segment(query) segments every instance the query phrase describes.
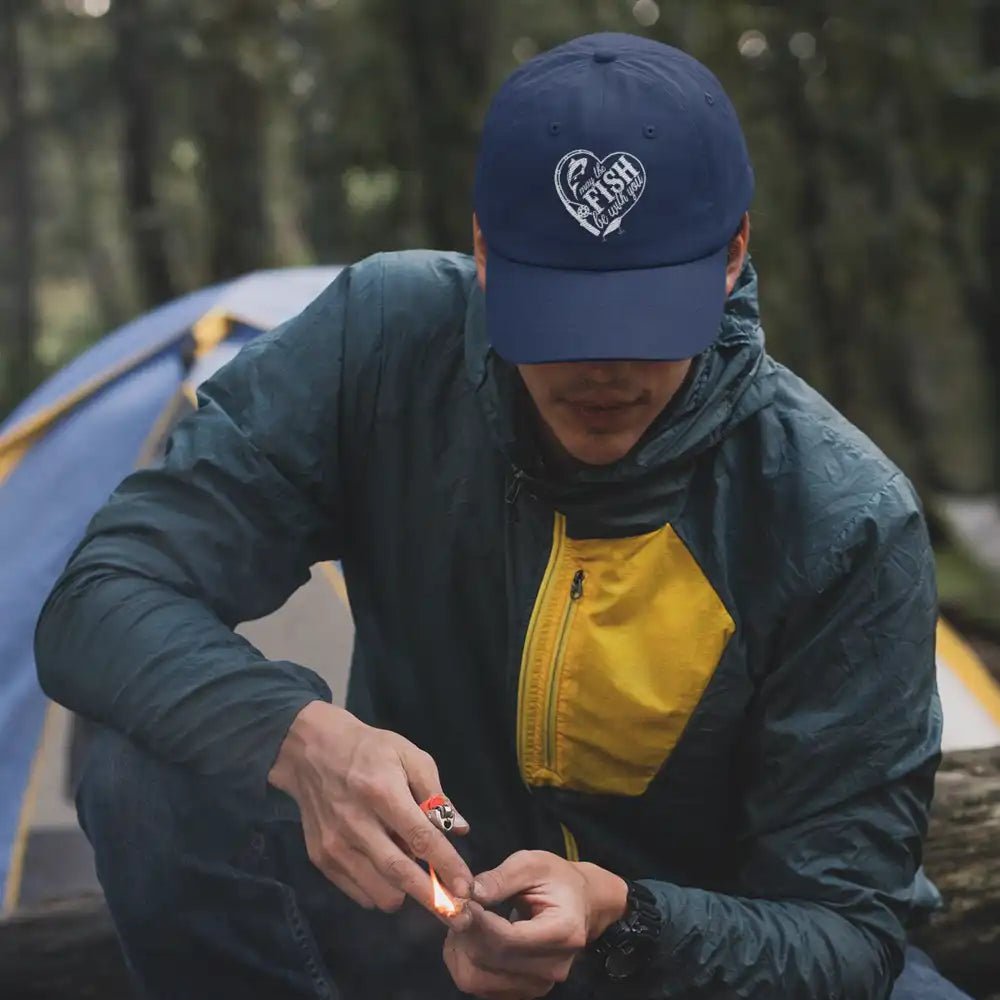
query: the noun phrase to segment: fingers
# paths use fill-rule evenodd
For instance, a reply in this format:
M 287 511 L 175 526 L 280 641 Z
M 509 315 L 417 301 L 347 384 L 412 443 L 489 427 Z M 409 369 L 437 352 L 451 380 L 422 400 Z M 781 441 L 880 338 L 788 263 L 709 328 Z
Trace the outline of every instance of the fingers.
M 374 824 L 352 837 L 350 842 L 329 831 L 318 833 L 311 824 L 303 824 L 308 856 L 313 864 L 335 885 L 366 909 L 376 907 L 388 913 L 400 909 L 408 889 L 428 900 L 430 896 L 430 879 L 418 865 L 395 846 L 386 834 Z M 380 866 L 373 862 L 370 851 L 382 859 Z
M 510 856 L 495 868 L 475 877 L 474 898 L 484 906 L 494 905 L 534 887 L 545 873 L 546 856 L 544 852 L 532 851 L 519 851 Z
M 509 948 L 478 947 L 472 942 L 467 942 L 465 950 L 477 967 L 500 974 L 513 973 L 524 975 L 551 982 L 562 982 L 567 978 L 577 955 L 564 952 L 566 951 L 521 953 Z
M 458 929 L 468 926 L 470 918 L 463 904 L 454 916 L 447 916 L 439 912 L 434 905 L 431 879 L 428 873 L 380 827 L 359 830 L 358 841 L 353 847 L 348 869 L 356 882 L 374 901 L 375 905 L 387 912 L 398 910 L 407 894 L 415 899 L 426 909 L 438 916 L 446 926 Z
M 553 990 L 555 984 L 538 978 L 507 973 L 498 973 L 477 968 L 470 963 L 465 963 L 456 971 L 452 969 L 452 976 L 458 989 L 465 993 L 488 1000 L 531 1000 L 545 996 Z
M 354 901 L 366 909 L 373 909 L 376 905 L 372 898 L 344 869 L 335 856 L 315 845 L 307 835 L 307 853 L 314 866 L 319 869 L 328 880 Z
M 376 908 L 376 904 L 368 893 L 363 890 L 351 877 L 341 870 L 324 872 L 330 882 L 365 909 L 371 910 Z
M 465 863 L 443 833 L 435 827 L 414 799 L 412 787 L 424 788 L 427 781 L 437 780 L 437 769 L 430 757 L 398 736 L 399 743 L 397 767 L 377 774 L 362 768 L 348 776 L 348 786 L 353 799 L 364 804 L 387 829 L 389 833 L 396 836 L 412 856 L 423 859 L 434 867 L 440 880 L 453 895 L 464 899 L 471 895 L 472 875 Z M 426 907 L 430 900 L 429 878 L 425 876 L 426 891 L 414 897 Z M 377 862 L 378 858 L 367 847 L 364 853 Z M 407 768 L 414 767 L 418 778 L 412 779 Z M 356 830 L 360 825 L 355 821 L 349 825 Z
M 436 828 L 408 793 L 403 794 L 385 795 L 379 807 L 380 818 L 386 823 L 390 830 L 399 836 L 411 854 L 426 861 L 433 867 L 444 886 L 454 895 L 463 899 L 471 896 L 472 876 L 466 864 L 444 834 Z
M 502 972 L 482 968 L 457 944 L 457 940 L 451 933 L 444 944 L 444 959 L 454 982 L 462 992 L 490 1000 L 502 1000 L 509 997 L 521 1000 L 546 996 L 552 989 L 554 984 L 552 980 L 520 973 Z
M 379 908 L 389 912 L 399 909 L 406 894 L 434 913 L 430 875 L 400 847 L 383 829 L 371 823 L 362 827 L 354 832 L 347 868 L 355 880 L 371 897 Z
M 336 885 L 361 905 L 389 911 L 399 909 L 405 893 L 434 913 L 431 879 L 415 857 L 432 864 L 443 886 L 454 896 L 465 901 L 471 894 L 472 874 L 445 834 L 436 828 L 414 800 L 414 793 L 425 799 L 440 791 L 440 779 L 433 758 L 397 734 L 365 726 L 354 720 L 344 740 L 331 738 L 344 733 L 339 729 L 314 735 L 311 756 L 301 756 L 294 786 L 310 860 Z M 455 833 L 468 832 L 468 822 L 456 816 Z
M 513 954 L 526 952 L 544 956 L 549 956 L 579 950 L 586 946 L 586 937 L 579 922 L 556 908 L 545 909 L 533 918 L 512 922 L 471 902 L 467 907 L 469 914 L 468 933 L 480 936 L 483 949 L 497 956 L 496 962 L 508 962 Z
M 465 905 L 469 915 L 469 923 L 465 930 L 453 926 L 453 933 L 459 932 L 461 936 L 461 947 L 477 967 L 498 973 L 515 972 L 552 982 L 562 982 L 567 978 L 583 938 L 564 919 L 553 919 L 544 913 L 524 922 L 514 935 L 510 933 L 512 925 L 500 915 L 482 909 L 477 903 L 471 902 Z
M 360 888 L 372 901 L 376 907 L 384 912 L 394 912 L 399 910 L 403 904 L 407 893 L 377 869 L 370 859 L 355 849 L 349 856 L 349 867 L 350 875 Z
M 468 833 L 470 829 L 468 822 L 455 808 L 453 803 L 442 793 L 438 793 L 429 797 L 420 803 L 419 807 L 431 820 L 436 827 L 447 833 L 462 836 Z
M 450 930 L 460 933 L 469 929 L 472 925 L 474 918 L 471 909 L 474 905 L 471 901 L 465 900 L 456 915 L 449 917 L 442 917 L 442 921 L 448 926 Z
M 473 877 L 467 866 L 445 835 L 426 816 L 417 803 L 440 793 L 441 785 L 437 767 L 432 757 L 402 737 L 397 737 L 402 781 L 383 781 L 377 785 L 370 784 L 359 790 L 369 801 L 390 832 L 399 837 L 409 853 L 427 862 L 433 867 L 442 883 L 453 895 L 465 899 L 471 895 Z M 430 897 L 429 893 L 418 901 L 426 905 Z M 468 831 L 468 824 L 463 818 L 462 825 Z
M 440 794 L 442 787 L 437 765 L 431 756 L 409 742 L 401 750 L 401 757 L 413 795 L 419 803 Z M 469 822 L 455 809 L 455 824 L 451 832 L 458 836 L 465 836 L 470 830 Z
M 400 749 L 400 756 L 403 763 L 409 785 L 417 801 L 422 802 L 441 792 L 441 782 L 436 763 L 430 755 L 408 741 L 404 741 L 404 745 Z
M 322 871 L 328 880 L 355 902 L 364 908 L 370 910 L 375 908 L 375 904 L 369 895 L 349 876 L 341 870 L 331 870 Z

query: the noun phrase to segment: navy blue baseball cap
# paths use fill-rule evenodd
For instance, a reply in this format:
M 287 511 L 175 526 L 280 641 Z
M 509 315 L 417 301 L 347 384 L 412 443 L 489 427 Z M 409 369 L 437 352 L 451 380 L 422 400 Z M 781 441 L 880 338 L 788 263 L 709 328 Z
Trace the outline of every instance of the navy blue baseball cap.
M 487 244 L 486 315 L 488 338 L 499 356 L 512 363 L 621 359 L 676 360 L 695 356 L 716 340 L 724 308 L 727 249 L 751 202 L 754 180 L 745 140 L 732 105 L 715 76 L 695 59 L 671 46 L 628 34 L 597 34 L 578 38 L 529 60 L 509 76 L 494 97 L 485 120 L 475 180 L 475 210 Z

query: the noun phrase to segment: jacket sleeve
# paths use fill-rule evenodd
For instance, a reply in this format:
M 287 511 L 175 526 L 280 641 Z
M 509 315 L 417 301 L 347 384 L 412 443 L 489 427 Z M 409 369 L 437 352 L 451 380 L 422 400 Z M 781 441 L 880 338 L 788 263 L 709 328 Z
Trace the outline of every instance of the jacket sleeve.
M 308 701 L 331 698 L 328 687 L 315 673 L 293 663 L 269 661 L 231 628 L 277 609 L 308 578 L 310 565 L 340 555 L 343 508 L 338 457 L 343 356 L 352 273 L 348 269 L 299 316 L 249 344 L 199 391 L 199 411 L 185 419 L 170 437 L 163 466 L 136 472 L 125 480 L 96 515 L 45 604 L 36 629 L 35 648 L 39 677 L 46 694 L 69 708 L 124 733 L 161 758 L 223 777 L 250 794 L 264 795 L 268 770 L 295 715 Z
M 735 893 L 727 895 L 650 881 L 666 918 L 655 968 L 638 995 L 666 998 L 714 997 L 870 1000 L 886 998 L 902 966 L 905 941 L 904 925 L 921 856 L 939 751 L 941 719 L 935 677 L 936 592 L 932 554 L 922 515 L 906 481 L 898 475 L 854 518 L 830 552 L 820 593 L 793 610 L 778 639 L 774 662 L 759 682 L 750 715 L 744 761 L 745 859 Z

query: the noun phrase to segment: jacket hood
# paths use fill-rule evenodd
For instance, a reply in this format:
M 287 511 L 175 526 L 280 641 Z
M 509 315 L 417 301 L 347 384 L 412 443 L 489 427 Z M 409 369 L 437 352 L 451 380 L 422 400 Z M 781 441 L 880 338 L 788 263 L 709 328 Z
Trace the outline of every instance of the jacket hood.
M 756 273 L 749 259 L 727 303 L 719 336 L 713 345 L 695 359 L 692 373 L 682 389 L 654 421 L 634 448 L 617 462 L 604 466 L 583 466 L 557 477 L 547 472 L 534 429 L 535 416 L 530 398 L 515 367 L 505 362 L 491 348 L 486 334 L 484 295 L 474 278 L 466 314 L 465 345 L 467 370 L 496 443 L 512 465 L 512 474 L 559 506 L 604 492 L 603 487 L 661 481 L 689 464 L 693 458 L 719 442 L 748 417 L 768 404 L 774 396 L 774 370 L 764 350 L 764 335 L 760 324 Z

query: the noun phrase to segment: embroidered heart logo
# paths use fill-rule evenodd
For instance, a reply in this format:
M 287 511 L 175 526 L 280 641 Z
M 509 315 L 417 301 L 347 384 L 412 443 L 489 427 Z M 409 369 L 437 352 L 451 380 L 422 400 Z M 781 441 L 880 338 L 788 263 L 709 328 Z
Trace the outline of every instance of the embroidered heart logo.
M 645 188 L 646 172 L 640 160 L 632 154 L 619 151 L 600 159 L 590 150 L 574 150 L 561 158 L 555 169 L 555 185 L 557 193 L 567 211 L 588 232 L 603 239 L 620 229 L 624 217 L 637 203 Z

